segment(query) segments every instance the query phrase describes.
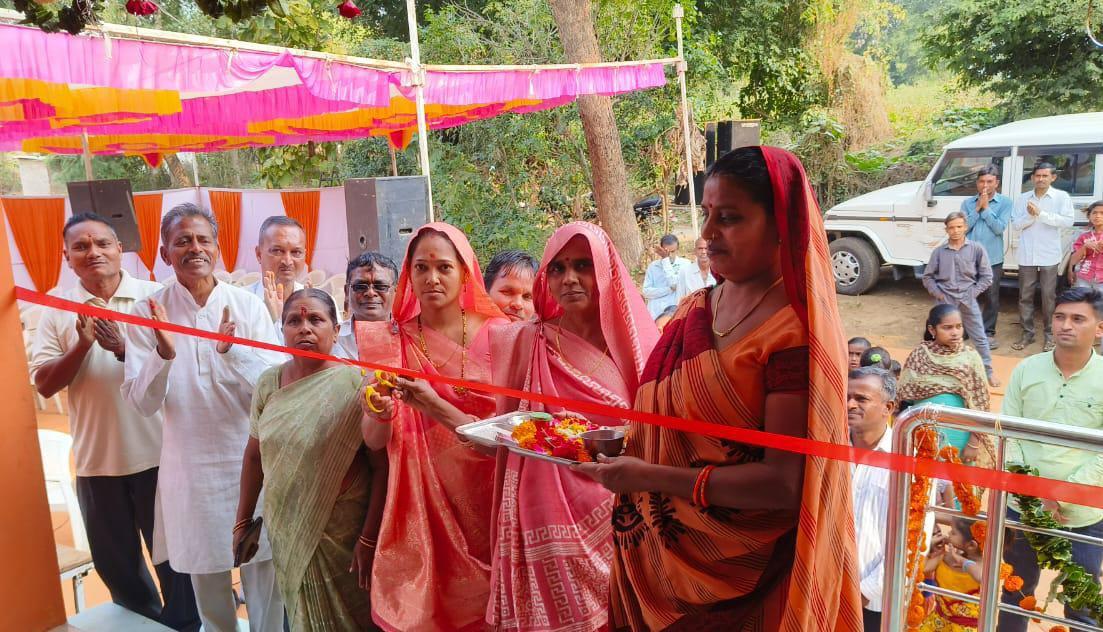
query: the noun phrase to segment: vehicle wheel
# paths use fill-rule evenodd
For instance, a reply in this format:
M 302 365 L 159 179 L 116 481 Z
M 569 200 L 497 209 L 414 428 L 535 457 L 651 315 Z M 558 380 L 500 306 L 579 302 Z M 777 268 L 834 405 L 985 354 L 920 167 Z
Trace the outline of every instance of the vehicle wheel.
M 831 261 L 838 294 L 857 295 L 866 293 L 876 285 L 879 275 L 881 262 L 877 253 L 871 245 L 863 239 L 855 237 L 846 237 L 830 242 Z

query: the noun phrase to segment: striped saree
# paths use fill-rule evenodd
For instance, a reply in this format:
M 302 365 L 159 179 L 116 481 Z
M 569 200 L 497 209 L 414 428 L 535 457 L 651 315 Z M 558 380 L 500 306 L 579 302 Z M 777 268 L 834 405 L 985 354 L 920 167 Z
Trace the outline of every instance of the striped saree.
M 809 456 L 805 462 L 800 512 L 743 511 L 713 506 L 701 508 L 684 499 L 648 492 L 619 495 L 614 511 L 615 560 L 611 602 L 615 626 L 637 630 L 860 630 L 862 626 L 848 464 Z M 807 438 L 819 441 L 847 445 L 845 398 L 845 348 L 821 216 L 798 159 L 782 149 L 761 147 L 773 185 L 774 215 L 779 234 L 784 286 L 790 303 L 745 337 L 719 353 L 711 332 L 712 317 L 706 289 L 685 299 L 665 329 L 646 366 L 634 404 L 637 410 L 745 428 L 762 429 L 765 398 L 769 392 L 808 391 Z M 638 423 L 630 429 L 627 453 L 651 462 L 682 467 L 741 464 L 763 459 L 761 448 Z
M 349 572 L 353 549 L 368 513 L 371 474 L 361 450 L 360 420 L 362 415 L 357 395 L 361 378 L 357 368 L 345 366 L 326 369 L 280 388 L 280 367 L 272 368 L 259 378 L 253 401 L 251 434 L 259 440 L 264 474 L 264 514 L 272 548 L 278 583 L 293 631 L 324 631 L 373 629 L 368 592 L 358 587 L 356 576 Z

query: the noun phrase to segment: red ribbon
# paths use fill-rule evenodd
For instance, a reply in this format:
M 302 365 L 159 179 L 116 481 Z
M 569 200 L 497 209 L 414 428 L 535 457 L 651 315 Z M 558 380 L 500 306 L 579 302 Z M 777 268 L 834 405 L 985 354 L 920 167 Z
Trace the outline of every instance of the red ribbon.
M 217 341 L 243 345 L 315 359 L 334 361 L 374 370 L 381 369 L 407 377 L 439 382 L 482 392 L 558 406 L 568 410 L 622 419 L 731 440 L 744 444 L 887 469 L 894 471 L 966 483 L 986 488 L 1098 508 L 1103 508 L 1103 495 L 1098 487 L 1088 485 L 918 458 L 748 429 L 725 426 L 693 419 L 677 418 L 508 388 L 438 375 L 430 375 L 408 369 L 369 362 L 348 360 L 311 351 L 291 348 L 153 320 L 67 300 L 16 286 L 15 294 L 18 299 L 56 309 Z

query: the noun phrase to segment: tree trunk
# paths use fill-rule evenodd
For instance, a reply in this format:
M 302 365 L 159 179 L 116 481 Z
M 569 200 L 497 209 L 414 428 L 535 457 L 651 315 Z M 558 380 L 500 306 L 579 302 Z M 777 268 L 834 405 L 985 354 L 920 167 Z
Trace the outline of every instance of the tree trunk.
M 176 154 L 164 154 L 163 159 L 171 177 L 173 187 L 178 188 L 196 186 L 191 183 L 191 178 L 187 170 Z
M 640 264 L 643 252 L 639 229 L 634 216 L 619 133 L 613 113 L 611 98 L 598 96 L 581 96 L 578 102 L 592 173 L 592 183 L 599 221 L 612 240 L 625 263 L 632 269 Z M 601 55 L 591 15 L 591 0 L 548 0 L 567 59 L 571 63 L 592 63 L 601 61 Z

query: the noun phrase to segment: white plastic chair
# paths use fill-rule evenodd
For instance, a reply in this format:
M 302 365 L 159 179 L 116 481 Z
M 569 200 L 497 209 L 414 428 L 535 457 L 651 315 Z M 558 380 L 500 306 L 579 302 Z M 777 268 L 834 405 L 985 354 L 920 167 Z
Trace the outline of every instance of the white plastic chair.
M 39 429 L 38 435 L 49 504 L 51 511 L 68 511 L 75 549 L 87 551 L 89 547 L 82 516 L 73 485 L 73 479 L 69 465 L 72 439 L 68 434 L 51 430 Z
M 230 273 L 224 270 L 217 269 L 214 271 L 214 275 L 218 281 L 226 283 L 232 283 L 232 277 Z
M 332 295 L 331 289 L 336 290 L 344 287 L 346 283 L 346 276 L 343 272 L 339 274 L 336 274 L 330 277 L 320 286 Z
M 319 269 L 313 269 L 308 272 L 307 277 L 311 285 L 316 288 L 321 286 L 326 280 L 326 271 Z
M 234 269 L 230 274 L 232 284 L 233 283 L 236 285 L 242 276 L 246 274 L 246 271 L 243 269 Z

